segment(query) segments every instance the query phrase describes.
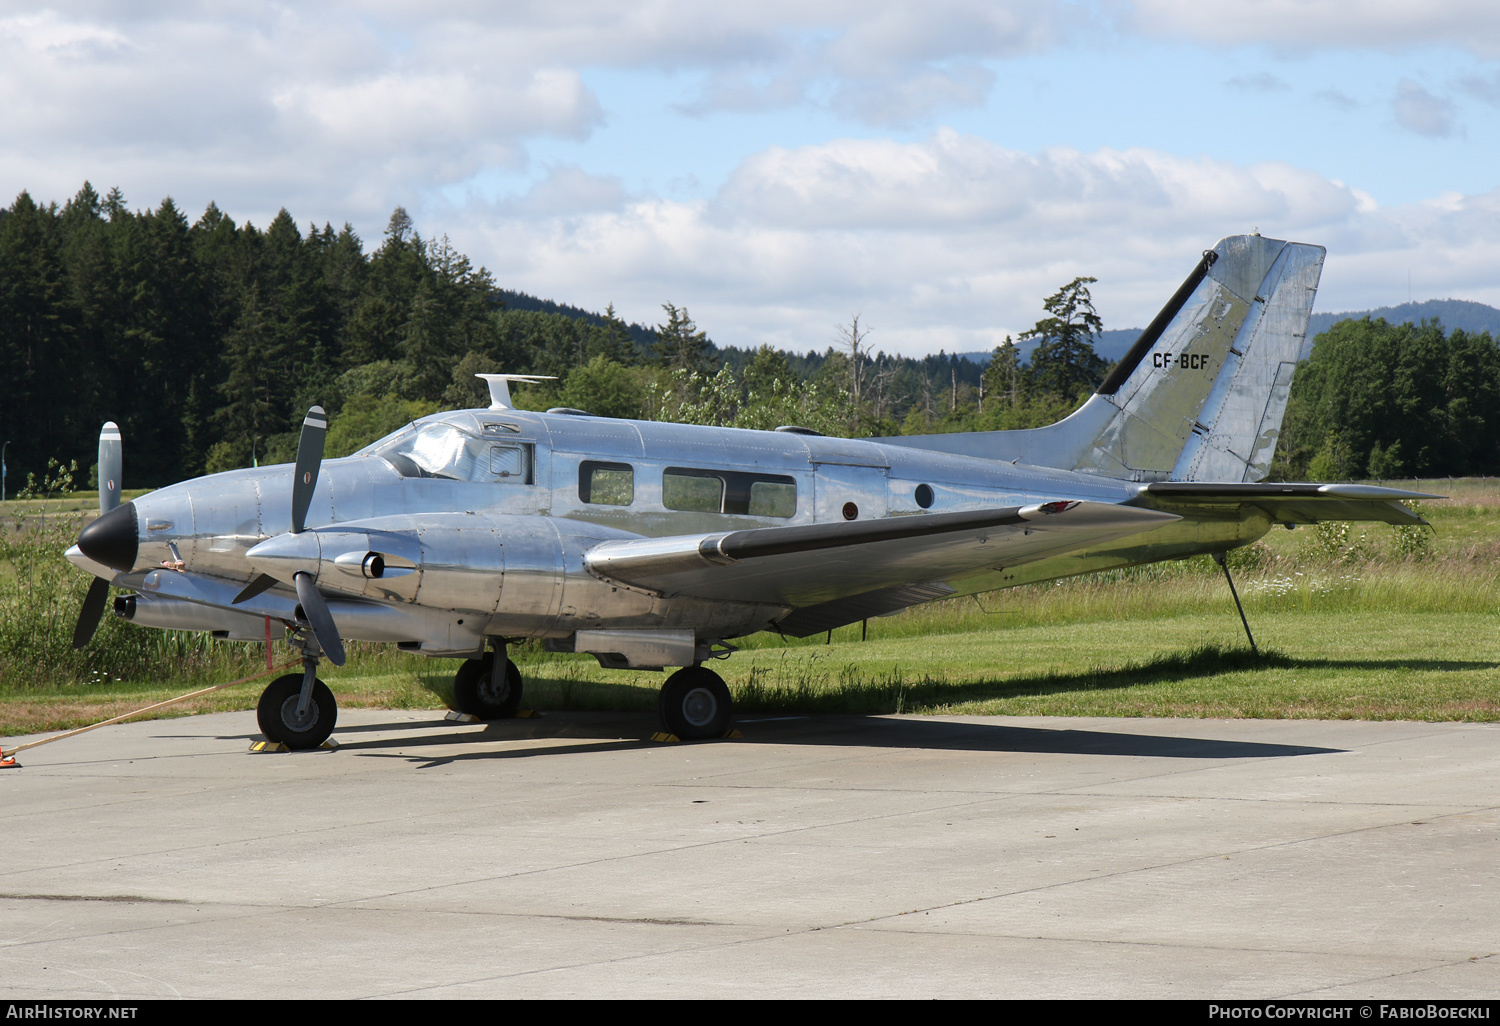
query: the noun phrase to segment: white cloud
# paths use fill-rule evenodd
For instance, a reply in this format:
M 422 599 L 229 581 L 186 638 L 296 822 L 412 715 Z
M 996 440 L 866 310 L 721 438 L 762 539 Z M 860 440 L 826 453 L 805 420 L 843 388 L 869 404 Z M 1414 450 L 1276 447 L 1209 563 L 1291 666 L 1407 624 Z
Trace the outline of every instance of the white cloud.
M 1472 96 L 1492 106 L 1500 107 L 1500 71 L 1487 76 L 1473 75 L 1463 77 L 1460 81 L 1459 85 L 1462 90 Z
M 422 190 L 465 179 L 488 166 L 520 164 L 527 139 L 542 135 L 584 137 L 600 119 L 600 107 L 574 68 L 536 60 L 522 64 L 482 61 L 460 26 L 431 26 L 396 48 L 366 20 L 266 6 L 232 16 L 181 5 L 150 18 L 117 16 L 111 11 L 74 15 L 47 12 L 0 17 L 0 109 L 4 109 L 7 144 L 0 152 L 0 177 L 44 196 L 70 195 L 86 177 L 102 187 L 120 184 L 130 199 L 152 202 L 171 190 L 190 211 L 214 198 L 264 223 L 281 205 L 356 220 L 378 220 Z
M 392 206 L 468 180 L 489 168 L 524 168 L 531 141 L 547 136 L 586 140 L 605 119 L 607 102 L 584 84 L 586 68 L 687 72 L 686 91 L 701 85 L 700 111 L 817 104 L 870 124 L 918 124 L 936 111 L 983 104 L 993 76 L 979 61 L 1035 50 L 1057 38 L 1055 5 L 1009 0 L 939 0 L 919 11 L 898 0 L 773 0 L 750 7 L 681 0 L 480 3 L 443 0 L 418 6 L 386 0 L 339 0 L 320 6 L 232 5 L 182 0 L 146 6 L 80 2 L 0 9 L 0 109 L 4 109 L 7 144 L 0 152 L 0 179 L 43 195 L 71 194 L 85 178 L 154 199 L 169 189 L 190 209 L 216 197 L 263 221 L 283 205 L 361 221 L 382 221 Z
M 654 324 L 662 301 L 685 305 L 720 344 L 823 349 L 833 341 L 833 326 L 858 309 L 880 348 L 911 353 L 984 350 L 1039 318 L 1041 298 L 1078 274 L 1097 276 L 1094 296 L 1108 327 L 1143 326 L 1166 300 L 1202 251 L 1224 235 L 1248 231 L 1326 245 L 1330 252 L 1319 309 L 1349 309 L 1385 305 L 1404 296 L 1407 266 L 1421 268 L 1432 291 L 1500 302 L 1500 195 L 1458 196 L 1406 207 L 1380 208 L 1366 193 L 1282 162 L 1245 165 L 1143 149 L 1022 153 L 942 130 L 921 143 L 851 140 L 757 154 L 742 164 L 715 198 L 684 203 L 642 196 L 585 216 L 539 216 L 475 205 L 465 209 L 455 242 L 472 254 L 482 254 L 501 282 L 537 294 L 601 309 L 610 301 L 628 318 Z
M 1419 84 L 1409 79 L 1402 79 L 1398 85 L 1392 108 L 1397 123 L 1411 132 L 1430 137 L 1445 137 L 1454 134 L 1454 104 L 1450 101 L 1436 96 Z
M 944 129 L 917 143 L 852 138 L 750 153 L 707 200 L 629 194 L 620 180 L 565 163 L 544 168 L 524 195 L 448 208 L 433 200 L 498 169 L 526 169 L 537 138 L 589 139 L 611 112 L 611 97 L 590 90 L 590 68 L 672 75 L 695 113 L 815 106 L 866 125 L 929 125 L 937 113 L 984 104 L 1000 62 L 1090 35 L 1094 7 L 1018 0 L 772 0 L 756 5 L 711 5 L 689 0 L 526 2 L 343 0 L 306 7 L 179 0 L 149 6 L 78 2 L 0 9 L 0 102 L 5 128 L 0 180 L 47 200 L 71 196 L 86 177 L 102 190 L 120 184 L 131 203 L 155 203 L 168 191 L 191 216 L 212 198 L 233 216 L 264 224 L 283 204 L 301 219 L 352 221 L 374 236 L 397 203 L 412 209 L 425 236 L 445 234 L 505 285 L 654 322 L 664 300 L 686 305 L 721 343 L 824 347 L 849 313 L 862 310 L 879 346 L 913 352 L 985 349 L 1037 319 L 1040 299 L 1077 274 L 1097 275 L 1099 308 L 1112 327 L 1144 324 L 1203 249 L 1222 235 L 1250 229 L 1330 245 L 1323 308 L 1383 305 L 1410 265 L 1431 274 L 1434 291 L 1500 302 L 1495 193 L 1385 209 L 1355 187 L 1285 163 L 1239 163 L 1141 148 L 1021 151 Z M 1230 0 L 1222 4 L 1137 0 L 1123 20 L 1141 33 L 1221 44 L 1392 48 L 1437 44 L 1485 52 L 1500 35 L 1500 8 L 1489 4 Z M 1419 86 L 1404 82 L 1392 113 L 1414 132 L 1453 131 L 1453 105 Z M 1252 91 L 1280 91 L 1275 75 L 1246 72 L 1228 83 Z M 1453 87 L 1489 99 L 1495 87 L 1478 76 Z M 1330 90 L 1326 102 L 1350 108 L 1355 101 Z M 690 176 L 702 169 L 688 161 L 670 169 Z
M 503 202 L 496 208 L 512 216 L 533 218 L 557 217 L 566 218 L 604 211 L 622 210 L 626 200 L 624 188 L 617 178 L 591 175 L 575 165 L 555 166 L 523 196 Z
M 1255 73 L 1231 77 L 1224 83 L 1229 87 L 1246 91 L 1263 93 L 1287 91 L 1291 88 L 1284 80 L 1268 72 L 1263 71 Z
M 920 6 L 889 0 L 865 4 L 814 3 L 783 9 L 778 39 L 712 65 L 698 95 L 680 108 L 690 113 L 704 114 L 719 110 L 766 110 L 803 105 L 825 105 L 843 116 L 874 126 L 904 126 L 923 122 L 941 112 L 983 105 L 995 75 L 980 62 L 1039 52 L 1054 46 L 1083 21 L 1077 13 L 1052 3 L 1025 3 L 1018 0 L 937 0 Z
M 1121 22 L 1138 32 L 1161 37 L 1197 40 L 1222 45 L 1262 43 L 1281 48 L 1373 48 L 1395 51 L 1419 46 L 1442 45 L 1468 50 L 1486 58 L 1500 57 L 1500 7 L 1488 0 L 1425 0 L 1419 4 L 1404 0 L 1214 0 L 1132 0 L 1128 5 L 1118 4 Z
M 937 112 L 982 106 L 995 79 L 994 73 L 977 64 L 963 63 L 944 68 L 931 68 L 882 80 L 848 83 L 840 86 L 829 104 L 838 112 L 866 124 L 899 127 L 922 123 Z
M 1315 93 L 1315 98 L 1329 105 L 1342 112 L 1352 112 L 1361 106 L 1359 102 L 1337 89 L 1325 89 Z

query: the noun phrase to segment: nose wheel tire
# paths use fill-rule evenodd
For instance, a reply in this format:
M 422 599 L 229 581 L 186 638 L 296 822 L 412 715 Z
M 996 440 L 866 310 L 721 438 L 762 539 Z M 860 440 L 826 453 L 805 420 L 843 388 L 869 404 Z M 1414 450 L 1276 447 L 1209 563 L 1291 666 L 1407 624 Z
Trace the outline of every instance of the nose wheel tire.
M 688 667 L 673 673 L 663 685 L 659 698 L 659 716 L 665 730 L 683 740 L 697 740 L 722 736 L 728 729 L 733 716 L 732 702 L 726 685 L 720 675 L 701 667 Z
M 298 709 L 303 680 L 303 674 L 295 673 L 276 678 L 263 692 L 257 705 L 257 718 L 261 731 L 269 741 L 278 742 L 293 750 L 308 750 L 318 748 L 332 733 L 336 724 L 337 708 L 334 696 L 323 681 L 315 681 L 309 706 L 305 714 L 299 716 Z
M 496 654 L 491 650 L 481 659 L 465 660 L 454 677 L 454 704 L 458 711 L 486 720 L 502 719 L 514 717 L 520 706 L 523 690 L 521 675 L 513 662 L 507 658 L 502 672 L 497 672 Z

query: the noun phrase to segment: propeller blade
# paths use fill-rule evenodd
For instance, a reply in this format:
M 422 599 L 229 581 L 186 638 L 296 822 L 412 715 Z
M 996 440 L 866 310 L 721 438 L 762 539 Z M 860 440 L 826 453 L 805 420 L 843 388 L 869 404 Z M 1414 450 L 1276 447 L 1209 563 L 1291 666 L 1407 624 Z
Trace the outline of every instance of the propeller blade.
M 294 574 L 294 583 L 303 612 L 320 646 L 329 659 L 338 667 L 345 663 L 345 652 L 335 623 L 325 601 L 317 589 L 313 576 L 305 572 Z
M 316 485 L 324 448 L 327 425 L 327 416 L 321 406 L 314 406 L 309 409 L 303 423 L 296 457 L 292 499 L 291 533 L 300 533 L 304 528 L 305 520 Z
M 278 579 L 269 575 L 261 574 L 255 578 L 232 600 L 232 604 L 240 604 L 262 593 L 278 583 Z
M 94 634 L 102 617 L 109 591 L 110 583 L 102 578 L 95 578 L 88 589 L 74 633 L 72 646 L 76 650 L 80 650 L 86 646 Z
M 118 506 L 120 502 L 122 471 L 122 441 L 119 427 L 113 422 L 106 422 L 101 429 L 98 446 L 98 465 L 99 507 L 101 515 L 107 513 Z

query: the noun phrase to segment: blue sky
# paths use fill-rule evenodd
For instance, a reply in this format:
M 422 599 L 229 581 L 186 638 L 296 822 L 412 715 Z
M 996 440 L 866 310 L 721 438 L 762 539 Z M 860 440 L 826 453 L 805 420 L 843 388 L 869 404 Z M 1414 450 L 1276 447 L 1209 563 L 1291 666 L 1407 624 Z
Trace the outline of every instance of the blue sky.
M 302 222 L 351 223 L 373 246 L 395 205 L 407 207 L 425 237 L 447 237 L 505 286 L 654 323 L 664 302 L 685 306 L 720 344 L 824 349 L 854 312 L 880 347 L 905 353 L 987 349 L 1040 316 L 1040 299 L 1077 274 L 1096 276 L 1095 300 L 1108 328 L 1145 323 L 1202 251 L 1222 235 L 1251 230 L 1329 247 L 1318 310 L 1345 310 L 1449 296 L 1500 304 L 1500 5 L 1464 0 L 1268 0 L 932 1 L 774 0 L 745 9 L 679 0 L 494 3 L 337 0 L 314 7 L 200 2 L 0 4 L 0 186 L 63 202 L 87 179 L 144 208 L 170 195 L 194 217 L 211 199 L 232 216 L 264 225 L 282 205 Z
M 677 198 L 712 195 L 744 157 L 767 147 L 814 145 L 833 137 L 885 138 L 917 143 L 938 124 L 1031 152 L 1059 145 L 1080 149 L 1146 147 L 1187 154 L 1202 153 L 1241 163 L 1282 160 L 1352 183 L 1385 204 L 1417 202 L 1444 191 L 1481 192 L 1496 186 L 1496 158 L 1500 156 L 1500 108 L 1465 91 L 1463 81 L 1497 72 L 1492 63 L 1454 48 L 1424 47 L 1404 54 L 1350 50 L 1280 54 L 1266 44 L 1211 48 L 1113 35 L 1076 48 L 987 63 L 995 78 L 980 104 L 902 125 L 871 127 L 812 104 L 775 110 L 698 113 L 681 110 L 703 91 L 704 74 L 584 69 L 583 80 L 604 102 L 604 123 L 582 140 L 543 138 L 529 145 L 532 167 L 486 175 L 474 184 L 494 196 L 522 190 L 554 164 L 576 164 L 592 174 L 618 176 L 631 192 L 665 192 Z M 1393 107 L 1405 81 L 1439 99 L 1433 113 L 1446 118 L 1420 132 L 1399 123 Z

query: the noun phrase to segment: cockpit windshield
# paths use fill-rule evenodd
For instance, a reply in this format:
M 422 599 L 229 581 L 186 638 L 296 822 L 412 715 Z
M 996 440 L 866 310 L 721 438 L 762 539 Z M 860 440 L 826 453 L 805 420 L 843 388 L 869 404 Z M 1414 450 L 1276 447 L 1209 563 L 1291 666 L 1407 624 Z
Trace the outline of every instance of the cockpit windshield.
M 378 456 L 390 463 L 405 477 L 433 477 L 457 480 L 490 480 L 493 476 L 490 470 L 490 443 L 449 421 L 426 421 L 390 435 L 362 450 L 361 454 Z

